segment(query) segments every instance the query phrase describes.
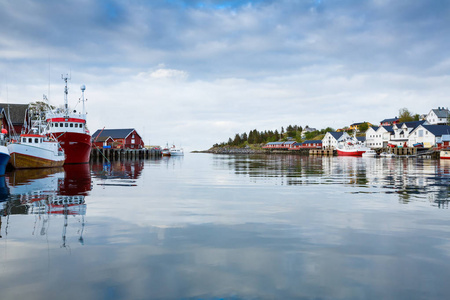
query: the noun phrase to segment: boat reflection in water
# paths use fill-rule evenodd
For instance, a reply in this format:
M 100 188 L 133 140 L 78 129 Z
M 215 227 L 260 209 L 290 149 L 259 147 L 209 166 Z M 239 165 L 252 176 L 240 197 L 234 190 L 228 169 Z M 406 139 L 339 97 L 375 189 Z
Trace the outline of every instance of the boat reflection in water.
M 13 226 L 14 222 L 11 216 L 18 215 L 37 215 L 40 223 L 42 221 L 41 235 L 46 235 L 48 230 L 49 219 L 62 217 L 64 218 L 62 238 L 62 247 L 66 247 L 66 232 L 68 225 L 69 215 L 82 220 L 76 220 L 81 224 L 81 230 L 79 230 L 79 243 L 84 244 L 82 234 L 84 227 L 84 217 L 86 214 L 86 206 L 85 199 L 92 187 L 89 164 L 80 164 L 78 165 L 70 165 L 58 168 L 36 169 L 28 169 L 16 170 L 7 174 L 3 179 L 6 183 L 3 189 L 0 183 L 0 197 L 6 193 L 5 201 L 0 204 L 0 210 L 2 218 L 7 218 L 9 226 Z M 0 228 L 4 236 L 8 233 L 6 229 Z

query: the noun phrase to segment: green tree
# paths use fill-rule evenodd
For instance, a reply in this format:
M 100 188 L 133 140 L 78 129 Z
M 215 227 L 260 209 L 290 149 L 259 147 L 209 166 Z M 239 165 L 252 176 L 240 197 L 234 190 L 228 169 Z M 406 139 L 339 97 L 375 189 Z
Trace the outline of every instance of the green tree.
M 399 111 L 399 121 L 400 123 L 414 121 L 414 118 L 412 113 L 406 108 L 401 108 Z
M 369 126 L 370 125 L 366 122 L 365 122 L 360 125 L 359 126 L 359 132 L 366 132 L 368 130 Z

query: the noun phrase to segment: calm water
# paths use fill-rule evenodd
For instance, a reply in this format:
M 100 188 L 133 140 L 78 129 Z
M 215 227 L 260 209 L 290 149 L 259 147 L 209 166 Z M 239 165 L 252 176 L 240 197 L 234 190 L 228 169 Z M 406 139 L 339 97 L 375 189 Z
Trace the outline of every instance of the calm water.
M 448 209 L 450 174 L 450 162 L 412 159 L 315 158 L 294 156 L 229 156 L 189 153 L 186 157 L 85 166 L 39 171 L 18 171 L 7 174 L 0 182 L 1 235 L 0 244 L 0 299 L 444 299 L 450 296 L 450 213 Z

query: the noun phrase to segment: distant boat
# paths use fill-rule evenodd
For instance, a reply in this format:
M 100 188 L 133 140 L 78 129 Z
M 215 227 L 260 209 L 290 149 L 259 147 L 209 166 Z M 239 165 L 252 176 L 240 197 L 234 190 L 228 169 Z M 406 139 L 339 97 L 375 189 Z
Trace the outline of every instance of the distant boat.
M 7 147 L 11 157 L 11 163 L 15 169 L 34 168 L 61 167 L 65 161 L 65 153 L 56 140 L 50 140 L 47 136 L 39 134 L 21 134 L 18 142 L 10 143 Z
M 169 150 L 170 155 L 173 156 L 183 156 L 184 154 L 184 152 L 182 148 L 176 148 L 174 144 Z
M 395 154 L 391 153 L 383 152 L 379 155 L 382 157 L 386 158 L 390 158 L 395 157 Z
M 170 156 L 171 154 L 170 155 L 170 150 L 168 144 L 166 144 L 166 147 L 161 150 L 162 157 L 163 156 Z

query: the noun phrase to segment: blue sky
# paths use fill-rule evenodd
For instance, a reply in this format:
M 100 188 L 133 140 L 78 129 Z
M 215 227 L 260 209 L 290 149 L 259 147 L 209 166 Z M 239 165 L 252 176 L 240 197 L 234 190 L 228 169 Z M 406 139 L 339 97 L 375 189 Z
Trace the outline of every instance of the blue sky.
M 234 1 L 108 1 L 104 0 L 60 1 L 0 0 L 0 102 L 25 103 L 42 99 L 42 94 L 47 94 L 52 104 L 59 105 L 63 100 L 61 73 L 72 73 L 69 98 L 73 106 L 80 95 L 78 86 L 85 84 L 90 127 L 92 132 L 99 128 L 136 128 L 144 137 L 145 142 L 153 144 L 178 143 L 189 149 L 203 149 L 241 133 L 254 129 L 273 130 L 292 124 L 319 128 L 348 126 L 352 122 L 368 121 L 373 123 L 397 115 L 400 108 L 406 107 L 414 113 L 428 113 L 432 107 L 448 106 L 450 91 L 450 38 L 450 1 L 324 0 Z

